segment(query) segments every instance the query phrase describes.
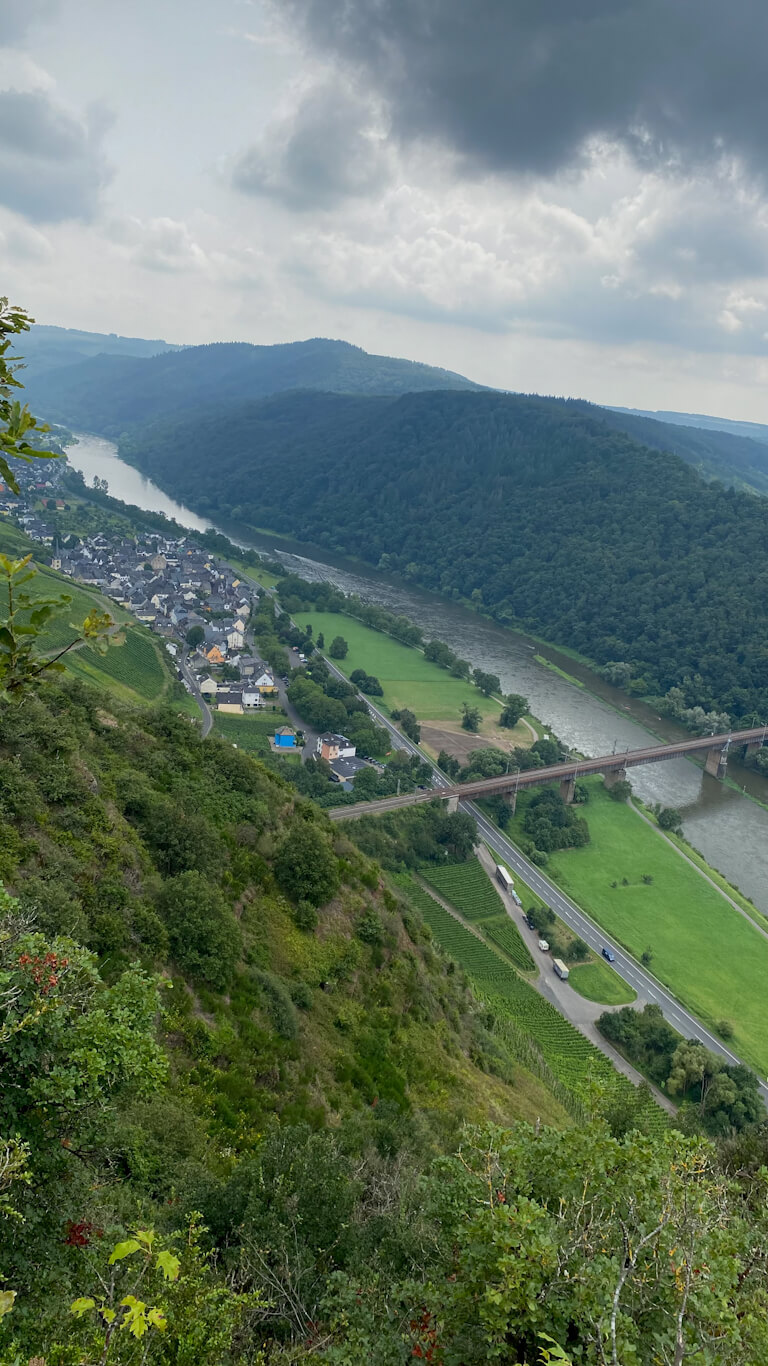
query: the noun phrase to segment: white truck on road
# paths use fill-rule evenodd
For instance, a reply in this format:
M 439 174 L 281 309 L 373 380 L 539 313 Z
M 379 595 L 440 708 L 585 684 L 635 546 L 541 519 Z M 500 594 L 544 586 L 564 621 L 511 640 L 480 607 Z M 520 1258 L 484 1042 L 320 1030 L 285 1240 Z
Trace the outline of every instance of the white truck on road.
M 565 981 L 568 980 L 569 974 L 569 970 L 565 963 L 560 959 L 556 957 L 553 961 L 553 968 L 558 977 Z
M 511 893 L 514 888 L 514 883 L 512 878 L 505 867 L 497 863 L 495 871 L 496 879 L 505 891 Z

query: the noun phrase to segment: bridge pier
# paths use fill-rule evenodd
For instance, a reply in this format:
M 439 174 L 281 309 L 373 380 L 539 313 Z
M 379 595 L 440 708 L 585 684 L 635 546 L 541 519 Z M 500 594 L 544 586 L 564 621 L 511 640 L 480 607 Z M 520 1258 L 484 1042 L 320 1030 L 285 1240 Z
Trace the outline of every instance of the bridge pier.
M 747 743 L 745 750 L 745 757 L 750 757 L 761 749 L 762 749 L 764 743 L 762 739 L 758 739 Z
M 708 750 L 706 755 L 705 772 L 710 775 L 718 779 L 724 779 L 727 767 L 727 746 L 718 746 Z
M 575 790 L 575 776 L 572 774 L 562 779 L 560 783 L 560 796 L 566 804 L 572 804 L 574 800 Z
M 447 810 L 448 814 L 454 813 L 458 810 L 459 800 L 458 796 L 453 795 L 447 799 Z
M 504 801 L 510 808 L 512 816 L 514 815 L 516 810 L 517 790 L 512 790 L 503 794 Z
M 604 787 L 609 790 L 622 781 L 626 781 L 627 774 L 624 765 L 619 768 L 608 770 L 603 774 L 604 783 Z

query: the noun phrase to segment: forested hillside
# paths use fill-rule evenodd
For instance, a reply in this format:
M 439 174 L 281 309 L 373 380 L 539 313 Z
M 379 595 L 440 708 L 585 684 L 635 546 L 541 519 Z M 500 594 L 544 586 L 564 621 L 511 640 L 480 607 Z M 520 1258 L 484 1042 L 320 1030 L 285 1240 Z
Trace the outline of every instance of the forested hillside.
M 155 424 L 121 443 L 126 457 L 202 513 L 228 515 L 379 564 L 427 587 L 472 600 L 503 622 L 516 623 L 603 663 L 623 661 L 634 691 L 663 696 L 672 687 L 682 689 L 683 705 L 727 710 L 733 719 L 768 716 L 768 503 L 753 496 L 705 483 L 679 458 L 640 445 L 573 404 L 498 394 L 423 393 L 395 399 L 291 394 L 178 423 Z
M 83 360 L 103 354 L 109 354 L 127 357 L 146 357 L 181 349 L 160 339 L 155 340 L 122 336 L 112 333 L 106 334 L 48 325 L 36 325 L 33 331 L 26 336 L 23 349 L 27 368 L 26 382 L 50 370 L 73 365 Z
M 768 494 L 768 448 L 761 439 L 727 429 L 720 430 L 664 420 L 664 416 L 601 408 L 581 401 L 574 401 L 568 406 L 574 406 L 618 431 L 622 431 L 640 443 L 678 455 L 708 480 L 717 479 L 725 484 L 764 495 Z
M 396 394 L 427 389 L 471 390 L 480 387 L 454 373 L 407 360 L 371 355 L 347 342 L 318 338 L 280 345 L 257 346 L 246 343 L 219 343 L 138 359 L 134 356 L 102 355 L 37 377 L 33 368 L 27 383 L 31 399 L 48 420 L 114 437 L 151 418 L 187 414 L 208 404 L 239 403 L 289 389 L 310 389 L 351 393 Z

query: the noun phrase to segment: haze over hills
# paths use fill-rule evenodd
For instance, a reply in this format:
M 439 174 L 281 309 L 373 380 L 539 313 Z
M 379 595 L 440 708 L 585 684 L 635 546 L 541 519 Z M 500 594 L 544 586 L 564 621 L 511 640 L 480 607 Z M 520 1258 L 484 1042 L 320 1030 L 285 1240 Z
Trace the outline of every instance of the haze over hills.
M 625 661 L 643 693 L 657 694 L 682 684 L 696 705 L 724 708 L 737 718 L 756 708 L 768 715 L 768 568 L 768 502 L 705 482 L 676 455 L 648 448 L 610 425 L 607 416 L 580 403 L 494 393 L 432 392 L 392 398 L 290 392 L 231 410 L 222 408 L 143 428 L 121 442 L 121 453 L 162 486 L 204 514 L 226 516 L 378 563 L 431 589 L 477 601 L 500 620 L 519 623 L 602 662 Z M 211 478 L 211 451 L 216 453 L 215 478 Z
M 27 385 L 32 401 L 52 419 L 65 425 L 114 436 L 141 421 L 188 412 L 210 403 L 234 403 L 286 390 L 301 388 L 353 393 L 396 394 L 434 388 L 473 390 L 483 387 L 452 372 L 408 360 L 372 355 L 344 341 L 319 338 L 269 346 L 244 343 L 217 343 L 141 358 L 131 355 L 99 355 L 72 366 L 29 376 Z
M 740 421 L 700 414 L 658 410 L 645 410 L 633 408 L 611 406 L 610 410 L 619 413 L 626 413 L 658 420 L 667 423 L 689 427 L 696 427 L 725 432 L 737 436 L 749 438 L 768 445 L 768 425 L 747 421 Z
M 177 351 L 183 348 L 162 340 L 125 337 L 114 333 L 106 334 L 50 325 L 36 325 L 20 341 L 19 349 L 23 356 L 26 369 L 25 384 L 44 373 L 104 354 L 123 356 L 150 357 L 167 351 Z
M 399 394 L 433 389 L 475 391 L 484 387 L 450 371 L 402 359 L 372 355 L 344 341 L 318 339 L 267 346 L 244 343 L 216 343 L 199 347 L 172 348 L 166 343 L 35 328 L 53 336 L 36 347 L 23 342 L 30 361 L 26 382 L 32 400 L 51 421 L 115 438 L 150 420 L 184 417 L 214 404 L 238 404 L 295 388 L 354 394 Z M 704 430 L 705 418 L 688 426 L 629 410 L 601 408 L 582 401 L 583 411 L 649 446 L 680 456 L 705 478 L 768 495 L 768 454 L 764 442 L 731 429 L 758 425 L 721 423 L 721 428 Z M 67 364 L 80 348 L 89 351 L 85 357 Z
M 764 441 L 725 428 L 750 427 L 758 424 L 725 424 L 721 429 L 708 427 L 706 420 L 688 425 L 682 420 L 684 415 L 677 415 L 678 420 L 657 420 L 663 415 L 645 414 L 626 409 L 601 408 L 591 404 L 576 402 L 582 410 L 646 445 L 678 455 L 697 470 L 706 480 L 717 479 L 733 487 L 768 495 L 768 450 Z

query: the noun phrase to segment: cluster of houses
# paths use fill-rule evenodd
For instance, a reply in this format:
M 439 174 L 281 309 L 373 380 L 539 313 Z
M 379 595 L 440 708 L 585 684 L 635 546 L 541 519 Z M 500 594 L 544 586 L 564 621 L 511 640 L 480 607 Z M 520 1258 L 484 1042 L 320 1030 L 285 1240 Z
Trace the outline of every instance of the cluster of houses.
M 102 592 L 130 612 L 163 639 L 170 654 L 175 656 L 193 627 L 199 627 L 200 643 L 191 653 L 190 662 L 200 677 L 200 689 L 210 704 L 223 711 L 242 714 L 258 709 L 277 697 L 278 687 L 272 671 L 248 649 L 248 623 L 259 594 L 230 569 L 193 541 L 149 534 L 136 540 L 100 534 L 82 539 L 59 535 L 32 506 L 41 502 L 63 509 L 63 500 L 54 496 L 59 471 L 55 462 L 46 462 L 40 473 L 50 477 L 24 480 L 18 498 L 0 483 L 0 515 L 7 514 L 33 539 L 50 548 L 52 568 Z M 236 667 L 241 677 L 239 682 L 218 681 L 211 672 L 226 664 Z
M 249 621 L 259 593 L 241 580 L 231 567 L 219 562 L 195 542 L 152 534 L 134 540 L 100 534 L 89 538 L 61 537 L 31 505 L 41 502 L 59 510 L 65 503 L 54 495 L 60 467 L 47 461 L 35 480 L 28 475 L 22 484 L 21 498 L 15 496 L 0 482 L 0 514 L 12 516 L 31 538 L 51 548 L 51 568 L 98 590 L 122 606 L 164 639 L 168 652 L 175 656 L 193 627 L 199 627 L 200 642 L 190 653 L 190 662 L 198 674 L 200 691 L 210 705 L 227 714 L 247 714 L 277 700 L 279 689 L 273 671 L 249 650 Z M 356 746 L 341 734 L 325 733 L 317 738 L 316 753 L 329 763 L 333 777 L 344 788 L 350 790 L 355 773 L 369 764 L 356 756 Z M 278 726 L 270 744 L 276 753 L 297 752 L 296 732 L 289 726 Z M 239 674 L 237 682 L 220 676 L 223 665 L 233 666 Z

